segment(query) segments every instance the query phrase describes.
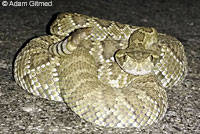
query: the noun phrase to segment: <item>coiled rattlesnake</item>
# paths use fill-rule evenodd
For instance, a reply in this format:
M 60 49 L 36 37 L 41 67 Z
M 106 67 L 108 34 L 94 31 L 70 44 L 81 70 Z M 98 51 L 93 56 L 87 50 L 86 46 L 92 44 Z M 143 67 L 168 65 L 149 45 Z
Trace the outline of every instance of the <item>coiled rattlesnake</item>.
M 52 35 L 42 36 L 31 40 L 27 45 L 18 55 L 15 61 L 14 75 L 16 81 L 22 88 L 35 95 L 52 100 L 61 101 L 65 101 L 72 110 L 82 118 L 86 120 L 101 126 L 116 127 L 139 127 L 149 125 L 162 119 L 167 109 L 167 96 L 164 88 L 169 88 L 182 82 L 187 72 L 187 62 L 183 46 L 178 40 L 173 37 L 158 32 L 153 28 L 148 28 L 132 26 L 111 21 L 104 20 L 79 14 L 73 14 L 61 13 L 51 26 L 51 31 Z

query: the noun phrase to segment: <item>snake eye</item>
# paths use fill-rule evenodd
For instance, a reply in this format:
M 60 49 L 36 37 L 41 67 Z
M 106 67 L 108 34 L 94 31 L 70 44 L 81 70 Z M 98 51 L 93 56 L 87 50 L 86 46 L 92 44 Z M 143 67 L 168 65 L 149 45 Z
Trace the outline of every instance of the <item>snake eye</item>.
M 154 55 L 151 55 L 150 60 L 155 64 L 158 62 L 159 56 L 155 54 L 156 55 L 152 54 Z
M 126 61 L 127 57 L 126 53 L 122 50 L 119 50 L 115 55 L 115 59 L 118 64 L 123 65 L 124 62 Z
M 126 61 L 127 55 L 125 53 L 123 57 L 122 57 L 124 61 Z
M 154 59 L 153 55 L 151 55 L 150 58 L 151 61 L 155 60 Z
M 119 57 L 117 59 L 119 63 L 119 64 L 123 65 L 123 64 L 126 60 L 126 55 L 124 54 Z

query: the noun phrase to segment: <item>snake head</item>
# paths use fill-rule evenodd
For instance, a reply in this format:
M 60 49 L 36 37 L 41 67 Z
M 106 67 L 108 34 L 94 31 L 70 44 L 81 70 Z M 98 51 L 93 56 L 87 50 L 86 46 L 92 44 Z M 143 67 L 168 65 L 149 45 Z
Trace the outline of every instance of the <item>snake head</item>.
M 120 49 L 122 50 L 118 50 L 115 54 L 115 59 L 119 66 L 126 72 L 130 74 L 137 75 L 143 75 L 148 74 L 152 72 L 155 65 L 159 57 L 159 55 L 155 52 L 148 50 L 143 50 L 125 49 Z

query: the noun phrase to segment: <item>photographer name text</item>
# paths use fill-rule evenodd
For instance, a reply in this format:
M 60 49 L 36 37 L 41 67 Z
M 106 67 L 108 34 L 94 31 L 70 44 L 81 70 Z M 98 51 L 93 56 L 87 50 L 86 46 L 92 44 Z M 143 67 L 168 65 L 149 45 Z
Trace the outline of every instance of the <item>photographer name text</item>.
M 30 6 L 34 7 L 35 6 L 39 7 L 40 6 L 45 6 L 43 7 L 47 6 L 45 7 L 52 6 L 52 1 L 40 2 L 42 1 L 28 1 L 30 2 L 24 1 L 2 1 L 2 6 L 6 6 L 19 7 L 23 7 Z

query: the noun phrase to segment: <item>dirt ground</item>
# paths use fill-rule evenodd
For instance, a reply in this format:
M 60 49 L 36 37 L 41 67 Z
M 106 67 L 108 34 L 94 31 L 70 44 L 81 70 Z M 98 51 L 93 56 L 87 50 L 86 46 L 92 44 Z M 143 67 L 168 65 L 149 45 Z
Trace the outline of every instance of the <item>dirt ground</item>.
M 188 0 L 175 1 L 171 0 L 167 1 L 163 0 L 140 0 L 136 1 L 132 0 L 70 0 L 63 1 L 49 0 L 39 0 L 39 2 L 51 2 L 49 6 L 32 6 L 29 2 L 25 5 L 17 5 L 10 4 L 11 0 L 7 1 L 1 0 L 0 11 L 0 98 L 0 133 L 5 134 L 54 134 L 52 133 L 62 134 L 66 133 L 71 134 L 129 134 L 200 134 L 200 57 L 200 1 Z M 156 124 L 150 127 L 139 129 L 131 128 L 127 129 L 119 129 L 98 127 L 85 121 L 71 111 L 69 107 L 64 103 L 50 101 L 33 96 L 20 88 L 15 82 L 12 74 L 13 62 L 15 55 L 22 45 L 33 37 L 48 34 L 50 21 L 60 12 L 66 12 L 79 13 L 129 24 L 132 25 L 154 27 L 159 31 L 173 36 L 180 40 L 184 45 L 188 61 L 189 68 L 187 77 L 182 84 L 167 91 L 169 106 L 166 114 L 163 120 Z M 12 0 L 13 3 L 17 0 Z

